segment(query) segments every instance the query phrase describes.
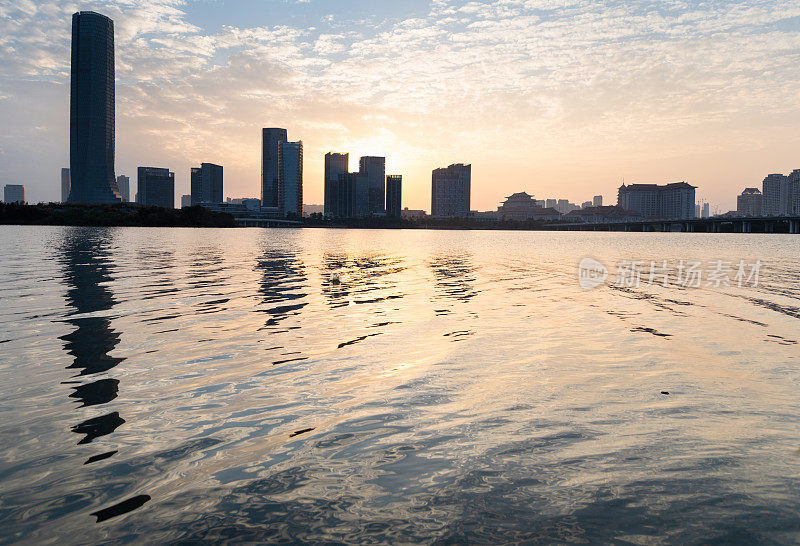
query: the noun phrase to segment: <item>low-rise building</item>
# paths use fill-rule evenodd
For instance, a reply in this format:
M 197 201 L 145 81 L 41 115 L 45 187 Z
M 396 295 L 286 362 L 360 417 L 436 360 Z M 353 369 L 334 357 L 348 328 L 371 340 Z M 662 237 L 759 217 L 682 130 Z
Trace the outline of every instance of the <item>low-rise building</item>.
M 618 206 L 600 206 L 596 207 L 589 207 L 578 210 L 574 210 L 563 216 L 563 220 L 573 222 L 596 223 L 630 222 L 643 220 L 643 215 L 635 211 L 626 210 Z

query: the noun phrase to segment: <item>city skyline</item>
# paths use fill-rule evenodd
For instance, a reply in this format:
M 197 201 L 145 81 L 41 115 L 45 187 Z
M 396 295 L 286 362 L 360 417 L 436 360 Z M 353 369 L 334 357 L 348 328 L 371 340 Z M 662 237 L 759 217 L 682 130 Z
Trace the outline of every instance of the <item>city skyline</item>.
M 683 180 L 701 188 L 701 195 L 726 210 L 735 209 L 735 198 L 744 188 L 758 186 L 765 172 L 791 171 L 800 139 L 790 128 L 800 123 L 800 98 L 779 76 L 791 73 L 800 43 L 800 7 L 790 2 L 731 2 L 718 6 L 666 7 L 650 1 L 633 8 L 617 1 L 588 7 L 568 2 L 553 6 L 512 1 L 467 4 L 444 0 L 387 7 L 357 3 L 344 8 L 331 2 L 261 2 L 261 9 L 215 3 L 149 1 L 131 5 L 105 1 L 92 4 L 3 4 L 4 76 L 0 83 L 0 113 L 15 129 L 0 139 L 5 170 L 1 183 L 25 183 L 32 201 L 57 201 L 60 192 L 51 175 L 68 164 L 69 17 L 74 10 L 94 9 L 114 19 L 117 30 L 117 173 L 130 175 L 141 165 L 164 165 L 176 172 L 177 194 L 189 193 L 189 168 L 201 159 L 226 166 L 229 194 L 257 196 L 260 178 L 260 128 L 281 125 L 304 139 L 307 202 L 323 203 L 323 156 L 328 150 L 348 149 L 353 156 L 387 156 L 386 172 L 404 173 L 404 202 L 411 208 L 426 208 L 429 172 L 434 166 L 469 160 L 474 169 L 473 210 L 494 210 L 500 197 L 524 189 L 540 197 L 557 192 L 579 203 L 596 193 L 612 196 L 621 182 L 660 184 Z

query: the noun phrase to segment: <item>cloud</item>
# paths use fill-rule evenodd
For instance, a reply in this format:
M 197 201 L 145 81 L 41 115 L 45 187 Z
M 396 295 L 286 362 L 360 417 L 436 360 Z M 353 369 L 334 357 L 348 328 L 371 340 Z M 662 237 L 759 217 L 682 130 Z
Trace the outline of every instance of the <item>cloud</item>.
M 784 161 L 797 137 L 778 134 L 779 128 L 800 122 L 800 93 L 792 78 L 800 58 L 800 31 L 795 23 L 800 7 L 795 1 L 765 0 L 691 4 L 678 1 L 607 1 L 590 3 L 565 0 L 432 1 L 426 14 L 387 19 L 373 28 L 337 13 L 318 13 L 317 27 L 288 25 L 224 25 L 212 32 L 189 21 L 189 3 L 175 0 L 104 1 L 95 8 L 115 19 L 118 88 L 119 165 L 129 170 L 141 162 L 172 161 L 183 166 L 206 159 L 224 162 L 232 192 L 255 195 L 258 191 L 258 126 L 287 125 L 292 137 L 306 140 L 308 196 L 320 201 L 318 154 L 334 149 L 388 153 L 402 159 L 412 206 L 426 206 L 430 168 L 452 161 L 476 162 L 476 196 L 482 208 L 499 198 L 489 195 L 526 189 L 543 193 L 556 183 L 575 200 L 596 193 L 598 184 L 612 189 L 620 176 L 659 182 L 676 171 L 707 187 L 719 200 L 732 200 L 733 191 L 695 158 L 699 154 L 726 154 L 736 161 L 753 161 L 753 153 L 773 146 L 763 161 Z M 77 4 L 0 0 L 0 114 L 31 104 L 22 98 L 28 82 L 65 86 L 69 76 L 69 18 Z M 21 149 L 29 149 L 37 134 L 33 126 L 13 132 Z M 45 106 L 52 118 L 66 116 L 64 100 Z M 53 169 L 65 160 L 63 149 L 51 153 Z M 478 175 L 502 179 L 481 185 Z M 533 177 L 542 186 L 522 188 Z M 599 180 L 586 181 L 586 172 L 595 172 Z M 735 184 L 757 183 L 742 176 Z

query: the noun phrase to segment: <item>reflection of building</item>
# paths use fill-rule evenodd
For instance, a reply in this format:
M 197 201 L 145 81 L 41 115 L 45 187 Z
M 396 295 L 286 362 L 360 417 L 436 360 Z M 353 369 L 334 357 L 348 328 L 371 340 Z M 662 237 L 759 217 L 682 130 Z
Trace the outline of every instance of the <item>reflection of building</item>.
M 763 199 L 763 195 L 758 188 L 746 188 L 737 198 L 737 214 L 744 216 L 762 216 Z
M 102 230 L 84 230 L 79 228 L 68 231 L 61 257 L 67 286 L 66 303 L 74 311 L 68 315 L 67 322 L 75 329 L 61 338 L 64 342 L 64 349 L 72 359 L 68 369 L 77 370 L 80 378 L 69 397 L 77 400 L 83 407 L 105 405 L 118 397 L 119 380 L 107 377 L 107 373 L 125 359 L 110 354 L 120 341 L 120 335 L 112 329 L 111 319 L 103 314 L 116 304 L 110 290 L 112 265 L 107 247 L 110 232 Z M 125 422 L 117 412 L 110 412 L 81 422 L 72 427 L 72 431 L 83 436 L 77 444 L 86 444 L 101 436 L 108 435 Z M 112 456 L 114 451 L 88 459 L 87 463 Z M 99 373 L 103 379 L 96 378 Z
M 640 213 L 646 218 L 685 219 L 695 218 L 695 187 L 683 182 L 664 185 L 648 184 L 641 184 L 623 185 L 619 188 L 617 205 L 624 209 Z
M 71 177 L 70 202 L 98 203 L 114 203 L 123 200 L 116 185 L 114 169 L 115 125 L 114 27 L 112 19 L 87 10 L 72 15 L 71 89 L 70 106 L 70 173 Z
M 9 184 L 4 186 L 4 197 L 3 201 L 6 203 L 25 203 L 25 191 L 23 185 Z
M 181 208 L 191 207 L 192 206 L 191 201 L 191 195 L 186 194 L 181 196 Z
M 278 208 L 280 216 L 284 217 L 288 215 L 302 216 L 303 178 L 303 145 L 301 140 L 297 142 L 282 142 L 279 147 L 278 162 L 279 166 L 278 189 Z
M 434 169 L 432 173 L 432 187 L 431 216 L 436 217 L 468 217 L 470 210 L 471 182 L 471 165 L 459 164 L 453 164 L 445 168 Z
M 324 214 L 329 217 L 341 217 L 339 210 L 336 205 L 337 199 L 339 175 L 349 172 L 349 154 L 345 153 L 343 154 L 330 152 L 325 155 L 324 170 Z
M 280 128 L 264 128 L 262 131 L 262 184 L 261 192 L 262 206 L 269 207 L 278 207 L 278 184 L 279 172 L 278 157 L 280 144 L 287 141 L 287 130 Z
M 223 166 L 207 163 L 202 163 L 200 168 L 191 168 L 190 173 L 191 195 L 191 201 L 192 205 L 198 205 L 201 203 L 219 203 L 223 202 Z
M 367 211 L 365 215 L 382 214 L 385 212 L 385 157 L 368 156 L 360 157 L 359 164 L 359 173 L 365 177 L 367 195 L 366 199 L 367 205 Z
M 129 177 L 124 175 L 119 175 L 116 179 L 117 186 L 123 201 L 129 203 L 130 199 Z
M 387 216 L 395 218 L 401 218 L 402 175 L 386 175 L 386 212 Z
M 168 208 L 174 208 L 174 173 L 165 168 L 145 167 L 139 167 L 137 181 L 137 202 L 142 205 L 163 207 Z
M 61 202 L 64 203 L 68 202 L 69 198 L 70 190 L 70 168 L 61 168 Z

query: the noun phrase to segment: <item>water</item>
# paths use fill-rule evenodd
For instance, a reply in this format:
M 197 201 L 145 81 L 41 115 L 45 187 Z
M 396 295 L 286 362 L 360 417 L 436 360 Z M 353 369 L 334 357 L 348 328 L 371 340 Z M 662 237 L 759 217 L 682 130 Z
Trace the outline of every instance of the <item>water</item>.
M 0 543 L 38 543 L 229 541 L 399 542 L 448 542 L 793 543 L 800 542 L 800 371 L 800 238 L 784 235 L 573 233 L 460 231 L 117 229 L 1 226 L 0 243 Z M 682 260 L 762 261 L 758 286 L 615 286 L 613 265 L 622 260 Z M 612 268 L 607 284 L 590 291 L 578 287 L 577 263 L 588 255 Z

